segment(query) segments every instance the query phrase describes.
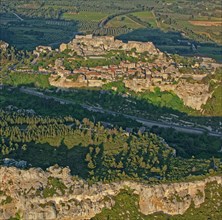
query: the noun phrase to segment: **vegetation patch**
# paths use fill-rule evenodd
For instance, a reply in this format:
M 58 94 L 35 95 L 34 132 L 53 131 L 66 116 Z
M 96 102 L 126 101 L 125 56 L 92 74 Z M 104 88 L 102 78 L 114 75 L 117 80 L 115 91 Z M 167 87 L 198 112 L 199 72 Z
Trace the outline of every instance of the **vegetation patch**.
M 118 219 L 122 220 L 129 219 L 137 219 L 141 220 L 144 219 L 145 215 L 144 215 L 137 210 L 139 210 L 138 199 L 139 201 L 138 195 L 136 195 L 130 190 L 122 190 L 115 198 L 115 205 L 110 209 L 104 208 L 102 212 L 94 217 L 93 220 L 105 220 L 107 219 L 114 220 Z
M 9 85 L 16 86 L 20 86 L 24 85 L 29 86 L 33 86 L 46 89 L 46 88 L 50 88 L 49 79 L 48 81 L 49 75 L 39 74 L 27 73 L 11 72 L 8 76 L 8 77 L 3 80 L 4 84 Z
M 66 186 L 57 178 L 51 177 L 50 177 L 49 176 L 47 185 L 43 190 L 43 194 L 44 198 L 51 197 L 53 197 L 55 195 L 60 195 L 60 194 L 64 195 L 65 193 Z
M 9 196 L 7 196 L 6 199 L 1 202 L 1 206 L 2 205 L 10 204 L 12 202 L 13 198 Z

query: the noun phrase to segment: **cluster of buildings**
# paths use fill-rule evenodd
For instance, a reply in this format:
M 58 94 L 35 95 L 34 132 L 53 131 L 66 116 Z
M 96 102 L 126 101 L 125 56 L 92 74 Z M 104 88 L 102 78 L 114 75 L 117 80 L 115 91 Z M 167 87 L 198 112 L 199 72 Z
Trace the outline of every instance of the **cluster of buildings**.
M 91 67 L 83 67 L 77 68 L 72 71 L 67 69 L 64 65 L 64 60 L 60 58 L 56 60 L 54 65 L 49 66 L 46 68 L 39 66 L 39 73 L 45 73 L 49 74 L 53 73 L 51 79 L 50 83 L 55 86 L 72 87 L 92 86 L 99 87 L 106 83 L 121 80 L 125 83 L 126 87 L 132 87 L 139 88 L 139 90 L 146 89 L 150 86 L 170 85 L 177 82 L 181 78 L 192 78 L 198 81 L 204 78 L 207 74 L 207 70 L 211 71 L 221 65 L 215 63 L 211 60 L 204 60 L 191 66 L 190 69 L 183 71 L 180 70 L 187 67 L 182 64 L 175 62 L 173 58 L 168 54 L 164 54 L 157 49 L 151 42 L 139 42 L 129 41 L 126 43 L 116 39 L 112 36 L 106 36 L 96 37 L 92 35 L 80 36 L 82 35 L 77 35 L 72 41 L 67 44 L 61 44 L 60 48 L 57 52 L 68 50 L 69 55 L 75 53 L 75 55 L 80 56 L 85 59 L 92 59 L 96 56 L 96 59 L 107 59 L 103 56 L 109 51 L 124 51 L 131 56 L 138 58 L 140 61 L 136 62 L 132 62 L 125 60 L 116 65 L 111 65 Z M 38 56 L 43 53 L 46 54 L 52 51 L 51 47 L 40 46 L 33 52 Z M 157 57 L 151 62 L 148 61 L 149 55 Z M 69 62 L 76 59 L 75 56 L 65 60 L 66 62 Z M 140 59 L 140 55 L 146 53 L 144 59 Z
M 46 54 L 52 51 L 52 48 L 49 46 L 37 46 L 35 50 L 34 49 L 33 54 L 38 56 L 43 53 L 44 54 Z
M 177 68 L 172 64 L 164 63 L 160 61 L 149 63 L 140 61 L 136 63 L 129 62 L 127 61 L 123 61 L 118 65 L 99 66 L 95 67 L 83 67 L 76 69 L 72 71 L 65 70 L 62 64 L 62 60 L 56 60 L 55 71 L 57 75 L 64 78 L 70 75 L 78 75 L 77 81 L 90 80 L 101 80 L 105 82 L 109 81 L 124 80 L 141 79 L 155 83 L 169 83 L 178 79 L 180 75 Z

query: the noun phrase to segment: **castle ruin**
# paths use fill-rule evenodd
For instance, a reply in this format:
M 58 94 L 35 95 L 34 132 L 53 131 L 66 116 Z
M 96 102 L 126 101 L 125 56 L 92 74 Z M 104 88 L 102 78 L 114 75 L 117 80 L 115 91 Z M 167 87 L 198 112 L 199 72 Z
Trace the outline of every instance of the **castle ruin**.
M 126 43 L 120 40 L 115 39 L 114 36 L 106 36 L 80 35 L 76 35 L 74 39 L 70 42 L 68 44 L 64 44 L 64 43 L 60 45 L 60 50 L 61 52 L 67 49 L 69 49 L 76 52 L 78 54 L 76 55 L 85 56 L 97 56 L 106 54 L 107 51 L 119 50 L 124 51 L 129 51 L 134 50 L 139 53 L 147 52 L 151 54 L 157 54 L 161 52 L 154 46 L 152 42 L 145 42 L 129 41 Z

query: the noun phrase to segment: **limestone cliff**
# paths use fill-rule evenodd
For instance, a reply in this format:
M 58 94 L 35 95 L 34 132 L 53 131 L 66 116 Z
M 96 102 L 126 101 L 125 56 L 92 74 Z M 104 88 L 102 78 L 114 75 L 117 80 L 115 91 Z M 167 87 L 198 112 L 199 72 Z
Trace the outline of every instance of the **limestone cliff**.
M 175 89 L 175 93 L 184 101 L 184 104 L 192 108 L 197 110 L 201 110 L 201 106 L 206 104 L 208 99 L 210 98 L 212 94 L 211 93 L 209 89 L 209 85 L 208 84 L 194 83 L 189 83 L 184 80 L 183 80 L 177 85 Z
M 206 104 L 208 100 L 212 95 L 212 93 L 209 89 L 209 85 L 205 84 L 197 83 L 190 83 L 184 80 L 182 80 L 177 84 L 160 85 L 157 87 L 159 87 L 161 91 L 166 91 L 173 92 L 183 101 L 185 105 L 197 110 L 202 110 L 202 106 Z M 66 88 L 70 88 L 93 87 L 101 87 L 106 83 L 101 80 L 78 80 L 74 82 L 63 77 L 59 79 L 55 78 L 57 77 L 53 75 L 49 78 L 49 81 L 52 86 Z M 142 92 L 148 90 L 153 92 L 156 86 L 152 86 L 150 82 L 144 79 L 135 79 L 137 78 L 129 80 L 124 80 L 124 83 L 127 88 L 136 92 Z
M 127 187 L 133 190 L 135 194 L 139 195 L 139 208 L 142 213 L 146 215 L 161 211 L 170 215 L 183 214 L 190 206 L 193 201 L 195 207 L 199 207 L 205 200 L 205 190 L 207 183 L 213 182 L 222 185 L 222 177 L 219 176 L 206 178 L 205 180 L 199 181 L 154 185 L 147 185 L 140 183 L 125 181 L 109 184 L 98 183 L 90 186 L 87 182 L 72 177 L 68 168 L 61 168 L 55 165 L 46 171 L 36 168 L 32 168 L 28 170 L 20 170 L 16 168 L 0 167 L 0 219 L 7 219 L 19 213 L 22 219 L 38 219 L 58 219 L 63 220 L 67 219 L 78 220 L 89 219 L 101 212 L 104 207 L 111 208 L 115 202 L 113 198 L 123 189 Z
M 1 50 L 4 51 L 9 47 L 9 44 L 1 40 L 0 41 L 0 52 Z
M 199 82 L 194 83 L 190 83 L 185 80 L 180 80 L 178 84 L 171 84 L 155 86 L 152 86 L 150 82 L 143 79 L 135 79 L 131 80 L 124 80 L 125 86 L 130 89 L 136 92 L 141 92 L 147 90 L 154 91 L 155 87 L 159 87 L 161 91 L 166 91 L 173 92 L 181 99 L 182 99 L 185 105 L 197 110 L 202 110 L 201 107 L 206 104 L 208 99 L 210 98 L 212 94 L 209 89 L 209 85 L 208 84 L 198 83 Z
M 182 99 L 185 105 L 197 110 L 201 110 L 201 106 L 207 103 L 207 101 L 211 96 L 212 94 L 209 89 L 209 85 L 208 84 L 198 83 L 190 83 L 185 80 L 180 80 L 178 84 L 174 85 L 163 85 L 159 86 L 160 90 L 163 91 L 172 91 L 181 99 Z M 154 86 L 152 89 L 150 86 L 150 90 L 154 90 Z

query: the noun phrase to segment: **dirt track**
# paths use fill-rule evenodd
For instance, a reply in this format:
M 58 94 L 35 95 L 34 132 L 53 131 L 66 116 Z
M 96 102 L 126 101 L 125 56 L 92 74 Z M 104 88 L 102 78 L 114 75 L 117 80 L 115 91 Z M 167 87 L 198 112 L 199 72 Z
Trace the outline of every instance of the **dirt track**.
M 222 26 L 222 21 L 189 21 L 190 23 L 196 26 Z

